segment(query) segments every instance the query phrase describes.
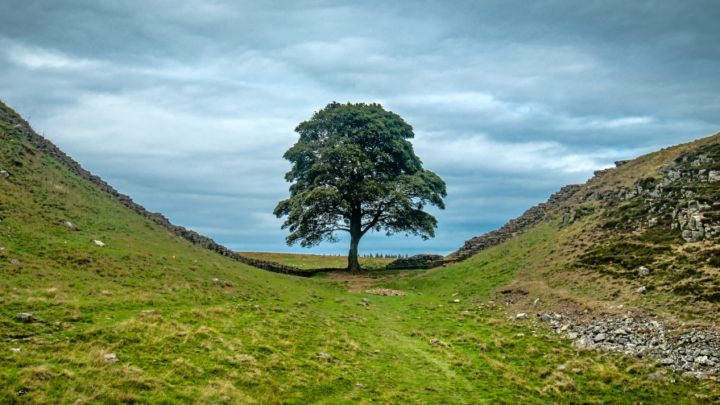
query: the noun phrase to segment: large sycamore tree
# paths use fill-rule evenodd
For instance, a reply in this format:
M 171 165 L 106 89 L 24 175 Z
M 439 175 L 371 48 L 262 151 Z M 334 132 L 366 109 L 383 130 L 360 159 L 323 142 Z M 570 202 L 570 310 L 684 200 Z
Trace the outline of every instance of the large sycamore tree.
M 292 232 L 286 239 L 289 246 L 299 242 L 304 247 L 316 246 L 323 241 L 338 242 L 337 232 L 344 231 L 350 234 L 350 248 L 348 258 L 348 270 L 359 271 L 358 246 L 361 239 L 368 231 L 386 231 L 387 235 L 402 233 L 420 236 L 424 241 L 433 236 L 438 220 L 424 210 L 429 204 L 444 209 L 443 198 L 447 196 L 445 182 L 436 174 L 423 168 L 421 160 L 415 155 L 412 145 L 408 140 L 414 137 L 413 128 L 398 115 L 386 110 L 379 104 L 342 104 L 334 102 L 314 114 L 310 120 L 300 123 L 295 130 L 300 136 L 299 141 L 285 153 L 284 158 L 291 162 L 293 168 L 285 175 L 287 182 L 292 182 L 289 199 L 279 202 L 274 212 L 278 218 L 288 216 L 282 227 Z

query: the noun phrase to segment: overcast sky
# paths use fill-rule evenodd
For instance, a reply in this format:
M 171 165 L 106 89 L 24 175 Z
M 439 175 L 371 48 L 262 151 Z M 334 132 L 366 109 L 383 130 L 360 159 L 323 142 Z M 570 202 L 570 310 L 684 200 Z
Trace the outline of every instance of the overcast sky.
M 585 182 L 596 169 L 667 146 L 720 132 L 720 3 L 716 1 L 432 1 L 230 1 L 204 0 L 123 2 L 90 0 L 4 0 L 0 17 L 0 98 L 26 117 L 33 126 L 87 168 L 150 210 L 162 212 L 174 223 L 188 227 L 238 251 L 293 251 L 311 253 L 347 253 L 349 240 L 308 249 L 286 246 L 280 220 L 271 215 L 278 201 L 290 196 L 283 175 L 290 167 L 281 155 L 298 140 L 293 128 L 330 102 L 377 102 L 401 116 L 415 128 L 413 146 L 427 168 L 439 174 L 448 184 L 447 210 L 434 213 L 440 222 L 435 240 L 369 234 L 360 243 L 360 253 L 449 253 L 462 245 L 465 240 L 501 226 L 567 184 Z

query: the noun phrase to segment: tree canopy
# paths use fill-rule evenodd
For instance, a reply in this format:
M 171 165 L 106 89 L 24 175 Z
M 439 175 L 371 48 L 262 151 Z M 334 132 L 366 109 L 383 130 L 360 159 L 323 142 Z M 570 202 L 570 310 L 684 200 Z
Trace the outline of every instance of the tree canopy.
M 279 202 L 274 212 L 278 218 L 288 216 L 282 227 L 292 232 L 286 239 L 289 246 L 299 242 L 304 247 L 316 246 L 323 241 L 338 242 L 337 231 L 349 231 L 351 238 L 348 268 L 352 271 L 360 270 L 357 255 L 359 240 L 368 232 L 385 230 L 388 235 L 403 233 L 419 236 L 424 240 L 434 236 L 437 219 L 423 210 L 428 204 L 445 209 L 443 198 L 447 196 L 445 182 L 436 174 L 423 168 L 421 160 L 415 155 L 412 145 L 408 140 L 414 137 L 413 128 L 398 115 L 386 110 L 379 104 L 342 104 L 334 102 L 314 114 L 310 120 L 300 123 L 295 130 L 300 136 L 299 141 L 284 154 L 284 158 L 291 162 L 293 168 L 285 175 L 287 182 L 292 182 L 289 199 Z

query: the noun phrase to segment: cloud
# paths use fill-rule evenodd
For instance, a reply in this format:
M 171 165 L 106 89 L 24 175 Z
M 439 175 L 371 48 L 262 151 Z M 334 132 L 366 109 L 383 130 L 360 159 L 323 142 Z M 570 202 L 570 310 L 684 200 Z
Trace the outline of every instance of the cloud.
M 720 6 L 711 1 L 630 2 L 615 0 L 599 3 L 502 1 L 353 2 L 347 1 L 270 2 L 194 1 L 178 3 L 156 0 L 135 3 L 56 0 L 39 8 L 33 1 L 9 0 L 0 16 L 0 95 L 70 155 L 151 210 L 165 213 L 173 222 L 193 228 L 237 250 L 302 250 L 285 246 L 281 220 L 270 215 L 278 201 L 289 195 L 283 176 L 290 166 L 281 156 L 297 139 L 294 127 L 330 102 L 379 102 L 415 127 L 414 148 L 427 167 L 441 175 L 448 184 L 447 211 L 433 211 L 440 223 L 436 239 L 429 241 L 372 234 L 363 239 L 361 249 L 391 253 L 450 252 L 466 239 L 492 229 L 547 198 L 565 184 L 583 182 L 597 169 L 612 166 L 612 162 L 717 132 L 720 127 L 720 52 L 718 48 Z M 346 244 L 323 245 L 315 252 L 346 253 Z

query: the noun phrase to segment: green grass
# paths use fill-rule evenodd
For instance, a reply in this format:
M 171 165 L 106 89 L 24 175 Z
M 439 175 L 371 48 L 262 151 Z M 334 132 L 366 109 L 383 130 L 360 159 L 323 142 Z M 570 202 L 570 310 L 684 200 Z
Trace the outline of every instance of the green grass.
M 476 255 L 467 262 L 430 272 L 393 272 L 401 277 L 385 285 L 410 292 L 405 298 L 348 294 L 344 285 L 322 278 L 299 278 L 262 271 L 203 250 L 131 212 L 93 186 L 77 178 L 44 155 L 20 145 L 11 128 L 0 129 L 0 165 L 13 175 L 0 183 L 0 241 L 6 249 L 0 256 L 0 404 L 308 404 L 341 404 L 372 403 L 400 404 L 693 403 L 697 392 L 718 400 L 713 381 L 702 386 L 680 379 L 668 386 L 645 379 L 653 366 L 643 360 L 615 357 L 596 352 L 577 352 L 533 323 L 519 325 L 506 320 L 508 314 L 502 305 L 490 306 L 486 303 L 495 289 L 508 283 L 550 249 L 551 239 L 559 234 L 556 227 L 548 225 Z M 328 258 L 308 257 L 300 265 L 324 267 Z M 30 311 L 36 319 L 30 323 L 20 322 L 15 314 Z M 71 220 L 81 230 L 72 232 L 59 221 Z M 115 352 L 119 362 L 107 363 L 102 355 Z M 92 245 L 90 239 L 100 239 L 108 245 L 103 248 Z M 361 305 L 362 297 L 370 299 L 369 306 Z M 439 339 L 441 343 L 430 345 L 429 339 Z M 555 370 L 562 363 L 568 371 Z
M 347 268 L 348 264 L 348 260 L 347 256 L 339 256 L 306 254 L 283 253 L 261 252 L 237 252 L 241 255 L 257 259 L 265 260 L 305 269 L 340 268 Z M 374 271 L 382 269 L 388 264 L 396 259 L 374 258 L 359 257 L 359 260 L 362 268 L 369 271 Z

